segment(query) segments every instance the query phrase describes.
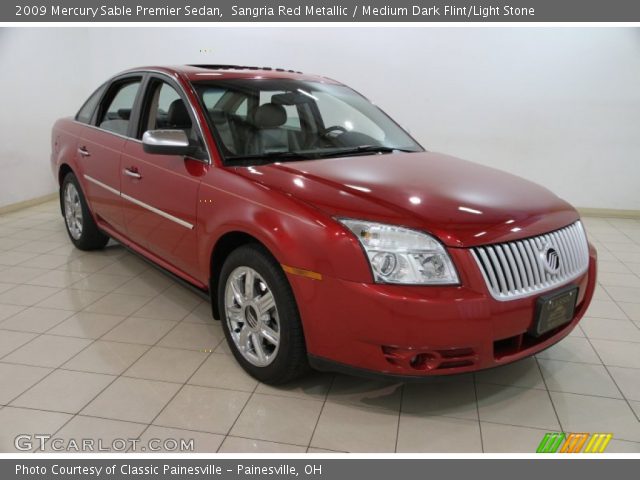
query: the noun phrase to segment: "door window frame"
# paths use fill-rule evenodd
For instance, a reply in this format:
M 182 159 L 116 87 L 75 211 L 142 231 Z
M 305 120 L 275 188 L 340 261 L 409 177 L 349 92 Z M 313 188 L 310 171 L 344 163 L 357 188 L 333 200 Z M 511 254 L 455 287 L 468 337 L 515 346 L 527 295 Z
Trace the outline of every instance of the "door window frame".
M 129 72 L 116 76 L 101 85 L 94 93 L 106 85 L 96 108 L 95 108 L 90 123 L 79 122 L 74 116 L 74 121 L 88 127 L 138 143 L 142 143 L 141 139 L 137 138 L 142 113 L 143 101 L 146 97 L 149 81 L 155 79 L 168 83 L 174 89 L 185 103 L 190 118 L 203 147 L 204 158 L 194 158 L 194 160 L 203 162 L 208 165 L 213 165 L 211 148 L 205 138 L 203 127 L 196 114 L 195 107 L 188 99 L 183 87 L 169 74 L 154 70 L 142 70 Z M 133 80 L 140 79 L 140 85 L 133 106 L 126 135 L 100 128 L 97 124 L 100 117 L 109 105 L 104 105 L 113 99 L 112 93 L 115 87 L 121 83 Z
M 135 113 L 135 124 L 129 126 L 133 128 L 129 132 L 131 140 L 142 143 L 141 139 L 144 131 L 142 131 L 143 125 L 144 111 L 147 107 L 153 93 L 152 87 L 154 82 L 158 82 L 166 83 L 175 90 L 184 103 L 192 123 L 192 127 L 202 146 L 203 157 L 189 157 L 195 160 L 200 161 L 208 165 L 212 163 L 212 157 L 202 129 L 194 110 L 185 93 L 181 85 L 170 76 L 161 72 L 153 71 L 148 71 L 145 76 L 136 100 L 137 106 Z
M 110 82 L 106 82 L 97 87 L 93 92 L 83 103 L 74 117 L 75 121 L 82 124 L 92 126 L 95 120 L 96 114 L 102 102 L 102 100 L 110 85 Z M 88 117 L 88 121 L 83 121 L 79 119 L 80 114 L 85 108 L 97 95 L 97 101 Z
M 101 99 L 94 113 L 92 120 L 91 125 L 101 131 L 129 139 L 132 139 L 133 128 L 137 123 L 139 112 L 141 96 L 145 82 L 146 74 L 142 72 L 130 73 L 116 77 L 109 82 L 109 85 L 103 94 Z M 104 115 L 106 109 L 110 106 L 111 102 L 120 90 L 122 84 L 134 83 L 137 79 L 140 83 L 132 107 L 126 134 L 122 134 L 108 130 L 99 127 L 98 123 L 100 118 Z

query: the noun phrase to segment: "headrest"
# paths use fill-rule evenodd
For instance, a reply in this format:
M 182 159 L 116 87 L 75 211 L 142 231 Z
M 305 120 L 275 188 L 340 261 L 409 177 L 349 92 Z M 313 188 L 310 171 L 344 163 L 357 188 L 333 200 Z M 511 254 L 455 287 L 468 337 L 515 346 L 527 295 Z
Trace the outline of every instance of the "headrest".
M 131 115 L 131 110 L 133 109 L 127 108 L 122 108 L 117 110 L 117 114 L 119 118 L 125 120 L 129 120 Z
M 167 122 L 170 126 L 175 127 L 179 127 L 187 128 L 191 127 L 191 120 L 185 105 L 182 99 L 176 99 L 170 104 L 167 116 Z
M 255 126 L 261 129 L 272 128 L 276 128 L 281 126 L 286 122 L 287 118 L 286 110 L 283 106 L 272 103 L 267 103 L 260 106 L 255 110 L 254 117 Z

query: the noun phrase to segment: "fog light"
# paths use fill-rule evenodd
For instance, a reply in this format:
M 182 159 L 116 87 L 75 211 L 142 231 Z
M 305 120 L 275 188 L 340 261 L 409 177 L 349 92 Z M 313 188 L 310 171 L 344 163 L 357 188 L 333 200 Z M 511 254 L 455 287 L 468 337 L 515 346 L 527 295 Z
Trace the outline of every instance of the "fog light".
M 410 361 L 410 365 L 413 369 L 420 370 L 431 370 L 437 368 L 439 364 L 440 360 L 439 356 L 433 353 L 425 352 L 416 355 L 412 357 Z

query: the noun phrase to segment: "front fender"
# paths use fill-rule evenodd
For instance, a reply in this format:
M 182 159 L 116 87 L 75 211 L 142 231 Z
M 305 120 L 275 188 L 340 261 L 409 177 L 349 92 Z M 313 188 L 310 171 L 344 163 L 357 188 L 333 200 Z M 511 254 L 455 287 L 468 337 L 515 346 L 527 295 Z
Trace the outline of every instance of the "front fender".
M 212 174 L 221 183 L 214 185 L 204 182 L 200 190 L 198 213 L 200 260 L 204 282 L 208 280 L 211 255 L 219 239 L 229 232 L 241 232 L 251 236 L 264 245 L 281 264 L 355 282 L 372 282 L 368 263 L 356 239 L 334 220 L 321 212 L 288 195 L 234 174 L 224 169 L 214 168 Z

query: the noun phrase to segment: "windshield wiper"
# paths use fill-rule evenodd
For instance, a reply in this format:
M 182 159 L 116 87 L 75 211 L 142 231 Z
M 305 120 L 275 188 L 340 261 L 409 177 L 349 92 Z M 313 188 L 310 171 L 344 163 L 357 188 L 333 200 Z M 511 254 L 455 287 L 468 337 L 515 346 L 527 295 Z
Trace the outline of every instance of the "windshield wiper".
M 274 162 L 280 160 L 286 161 L 291 160 L 299 160 L 310 159 L 309 155 L 293 151 L 288 151 L 284 152 L 271 152 L 247 155 L 240 155 L 229 157 L 226 159 L 233 162 L 261 161 L 266 162 Z
M 416 150 L 406 149 L 395 147 L 391 147 L 379 145 L 362 145 L 357 147 L 342 149 L 336 151 L 326 152 L 317 152 L 317 155 L 321 157 L 344 156 L 363 153 L 391 153 L 397 151 L 410 153 L 412 152 L 416 152 Z
M 270 152 L 258 154 L 242 155 L 227 157 L 228 161 L 241 164 L 249 162 L 254 163 L 268 163 L 280 161 L 290 161 L 316 159 L 332 157 L 371 153 L 391 153 L 395 151 L 406 152 L 416 152 L 416 150 L 407 149 L 377 145 L 363 145 L 359 146 L 325 152 L 321 151 L 299 152 L 294 151 L 276 152 Z

